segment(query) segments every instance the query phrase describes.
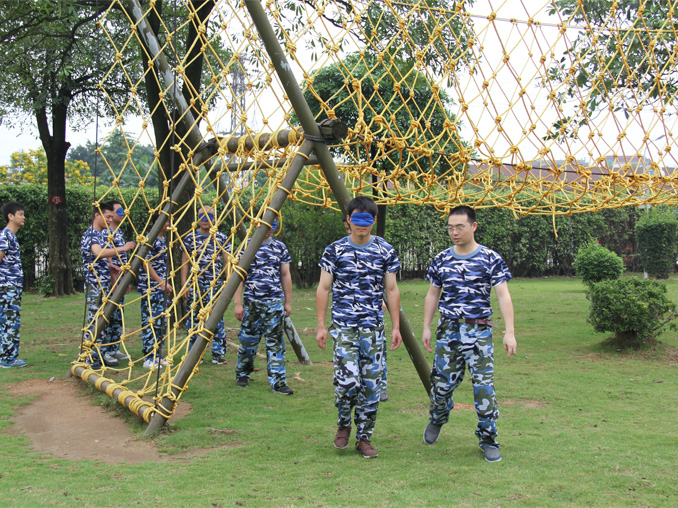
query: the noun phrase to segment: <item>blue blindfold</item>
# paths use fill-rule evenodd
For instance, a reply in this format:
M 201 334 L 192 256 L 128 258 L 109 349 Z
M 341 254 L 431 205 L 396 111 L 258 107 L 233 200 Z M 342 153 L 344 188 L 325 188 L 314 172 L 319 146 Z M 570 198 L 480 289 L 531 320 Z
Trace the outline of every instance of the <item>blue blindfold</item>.
M 370 213 L 362 212 L 357 212 L 350 216 L 350 222 L 355 225 L 364 227 L 371 226 L 374 222 L 374 217 Z
M 115 211 L 116 215 L 121 216 L 119 217 L 124 217 L 125 213 L 124 209 L 121 207 Z
M 204 214 L 200 214 L 198 219 L 199 221 L 203 221 L 208 220 L 213 222 L 214 220 L 214 215 L 210 213 L 206 214 L 202 213 Z

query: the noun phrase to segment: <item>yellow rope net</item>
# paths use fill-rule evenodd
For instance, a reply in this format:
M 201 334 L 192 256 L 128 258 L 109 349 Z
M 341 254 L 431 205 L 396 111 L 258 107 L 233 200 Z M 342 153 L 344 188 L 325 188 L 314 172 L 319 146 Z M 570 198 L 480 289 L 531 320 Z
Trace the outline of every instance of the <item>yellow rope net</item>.
M 329 147 L 350 193 L 376 195 L 379 204 L 431 204 L 442 211 L 461 202 L 476 207 L 507 207 L 517 214 L 568 214 L 629 205 L 676 204 L 675 96 L 678 89 L 676 30 L 676 1 L 585 0 L 526 1 L 368 0 L 267 0 L 262 5 L 317 121 L 336 117 L 348 125 L 348 137 Z M 174 254 L 187 234 L 198 227 L 197 218 L 204 207 L 215 209 L 211 237 L 220 229 L 228 236 L 222 280 L 232 275 L 241 247 L 257 227 L 303 138 L 300 123 L 243 1 L 166 2 L 118 0 L 99 21 L 101 32 L 118 53 L 111 67 L 121 66 L 128 78 L 129 98 L 123 106 L 112 101 L 117 130 L 136 133 L 136 143 L 152 142 L 157 159 L 143 168 L 131 162 L 135 144 L 129 146 L 127 162 L 121 173 L 104 164 L 114 175 L 114 185 L 99 201 L 121 198 L 118 188 L 126 171 L 141 179 L 135 196 L 124 208 L 143 202 L 150 215 L 169 203 L 177 180 L 188 173 L 191 183 L 182 201 L 175 201 L 167 245 Z M 197 291 L 200 268 L 195 257 L 190 259 L 185 287 L 177 283 L 182 261 L 172 254 L 167 276 L 173 285 L 165 313 L 171 324 L 162 346 L 169 365 L 159 371 L 141 370 L 139 357 L 102 371 L 123 396 L 143 400 L 169 393 L 174 373 L 188 350 L 185 314 L 178 310 L 187 287 Z M 288 198 L 323 207 L 337 207 L 319 166 L 308 165 L 292 189 Z M 120 340 L 124 350 L 141 331 L 131 311 L 145 295 L 129 294 L 120 308 L 125 325 Z M 151 221 L 135 224 L 126 216 L 140 246 L 146 244 Z M 152 173 L 163 183 L 158 206 L 150 196 L 156 190 L 145 183 Z M 85 365 L 97 344 L 86 339 L 78 365 Z M 222 287 L 215 282 L 213 296 L 199 310 L 206 318 Z M 113 87 L 108 74 L 100 79 L 103 94 Z M 121 24 L 129 30 L 123 41 L 112 31 Z M 201 147 L 216 137 L 208 156 L 200 157 Z M 162 139 L 157 118 L 162 118 L 170 134 Z M 152 45 L 143 36 L 150 28 L 157 38 Z M 158 92 L 157 100 L 148 99 L 154 86 Z

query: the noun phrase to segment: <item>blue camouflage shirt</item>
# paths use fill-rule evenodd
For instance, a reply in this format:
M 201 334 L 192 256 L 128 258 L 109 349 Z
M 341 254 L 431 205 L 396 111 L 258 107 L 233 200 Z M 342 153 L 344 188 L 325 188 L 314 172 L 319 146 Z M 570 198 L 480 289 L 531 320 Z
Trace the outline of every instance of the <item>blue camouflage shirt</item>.
M 145 258 L 150 261 L 151 266 L 162 280 L 165 280 L 167 275 L 167 269 L 168 251 L 165 237 L 158 237 L 155 241 L 152 247 Z M 139 271 L 137 281 L 137 291 L 141 294 L 145 293 L 148 288 L 149 278 L 151 283 L 152 293 L 161 293 L 163 292 L 158 283 L 148 275 L 142 263 Z
M 267 242 L 262 243 L 248 269 L 247 275 L 244 283 L 243 296 L 243 301 L 279 301 L 285 296 L 282 287 L 280 268 L 282 264 L 291 264 L 291 258 L 284 243 L 271 237 Z
M 183 240 L 182 249 L 189 257 L 197 261 L 199 267 L 198 284 L 204 286 L 209 286 L 212 281 L 223 277 L 223 253 L 231 250 L 231 246 L 225 234 L 218 232 L 215 234 L 215 238 L 211 238 L 210 234 L 203 234 L 199 230 L 195 230 L 184 236 Z
M 401 267 L 395 249 L 381 237 L 373 236 L 367 244 L 360 246 L 353 243 L 348 236 L 333 243 L 326 248 L 319 263 L 320 268 L 333 276 L 332 289 L 332 322 L 340 327 L 361 328 L 374 328 L 383 325 L 383 314 L 382 305 L 384 290 L 384 278 L 387 273 L 400 271 Z
M 448 319 L 469 318 L 487 318 L 493 313 L 490 304 L 490 296 L 491 288 L 510 280 L 512 276 L 504 260 L 495 252 L 479 244 L 475 251 L 467 255 L 462 256 L 455 253 L 453 246 L 435 256 L 425 278 L 435 287 L 442 288 L 441 296 L 438 307 L 441 316 Z
M 111 282 L 111 276 L 107 258 L 96 258 L 91 249 L 92 245 L 100 245 L 102 249 L 106 247 L 107 243 L 106 236 L 108 233 L 108 229 L 101 231 L 96 230 L 93 226 L 86 230 L 81 239 L 80 248 L 83 264 L 83 269 L 86 283 L 97 285 L 110 286 Z
M 4 228 L 0 233 L 0 250 L 5 253 L 3 258 L 0 262 L 0 287 L 14 287 L 23 288 L 23 275 L 20 254 L 20 247 L 16 236 L 13 231 L 8 228 Z
M 114 231 L 110 230 L 104 230 L 103 234 L 106 235 L 105 237 L 108 243 L 114 245 L 119 248 L 125 245 L 126 241 L 122 232 L 120 228 Z M 124 252 L 112 257 L 111 260 L 114 265 L 120 267 L 128 261 L 127 252 Z

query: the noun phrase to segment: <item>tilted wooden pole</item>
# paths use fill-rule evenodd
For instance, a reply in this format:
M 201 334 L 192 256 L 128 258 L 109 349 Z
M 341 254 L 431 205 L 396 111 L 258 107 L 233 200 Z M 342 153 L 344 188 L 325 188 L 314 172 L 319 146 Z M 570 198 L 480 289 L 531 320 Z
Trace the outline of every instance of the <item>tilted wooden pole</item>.
M 272 61 L 281 83 L 304 130 L 305 136 L 310 135 L 311 139 L 318 140 L 314 144 L 314 151 L 326 179 L 343 214 L 350 199 L 348 191 L 340 174 L 312 113 L 282 49 L 279 43 L 262 6 L 260 0 L 244 0 L 245 5 Z M 422 349 L 401 307 L 400 312 L 400 324 L 402 338 L 408 353 L 414 364 L 422 383 L 428 394 L 430 389 L 430 367 Z

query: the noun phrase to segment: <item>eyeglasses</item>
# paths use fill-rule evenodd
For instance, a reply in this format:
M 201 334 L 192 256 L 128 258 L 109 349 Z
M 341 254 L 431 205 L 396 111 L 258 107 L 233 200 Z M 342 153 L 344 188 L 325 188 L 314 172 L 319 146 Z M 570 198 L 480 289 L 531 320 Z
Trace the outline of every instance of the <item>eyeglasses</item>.
M 449 231 L 462 231 L 468 228 L 469 227 L 468 225 L 458 226 L 447 225 L 446 228 Z

